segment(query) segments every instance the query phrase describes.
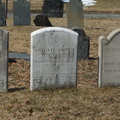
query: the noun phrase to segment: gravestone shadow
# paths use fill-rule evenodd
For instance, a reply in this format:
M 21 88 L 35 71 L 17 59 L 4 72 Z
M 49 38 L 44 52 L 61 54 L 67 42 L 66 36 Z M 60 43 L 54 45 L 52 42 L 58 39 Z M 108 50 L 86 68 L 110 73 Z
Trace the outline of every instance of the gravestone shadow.
M 26 87 L 23 87 L 19 88 L 10 88 L 9 87 L 8 92 L 14 92 L 23 90 L 28 89 Z

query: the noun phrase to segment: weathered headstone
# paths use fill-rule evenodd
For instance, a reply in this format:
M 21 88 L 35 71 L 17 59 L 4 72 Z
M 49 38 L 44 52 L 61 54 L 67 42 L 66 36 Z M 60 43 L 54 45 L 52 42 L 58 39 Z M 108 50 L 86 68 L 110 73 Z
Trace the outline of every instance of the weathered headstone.
M 42 15 L 49 17 L 63 17 L 63 11 L 64 5 L 63 1 L 59 0 L 44 0 L 44 3 L 42 7 Z
M 106 38 L 102 36 L 99 39 L 99 84 L 98 82 L 99 87 L 110 86 L 120 86 L 120 29 L 118 29 L 114 31 Z
M 83 11 L 83 5 L 81 0 L 70 0 L 70 2 L 66 2 L 66 8 L 67 16 L 67 20 L 68 28 L 77 27 L 78 28 L 82 28 L 84 26 Z
M 77 51 L 78 60 L 82 60 L 89 59 L 89 45 L 90 43 L 89 42 L 90 40 L 88 36 L 87 37 L 83 29 L 73 28 L 71 29 L 79 34 L 78 43 L 78 53 Z
M 7 31 L 2 29 L 0 29 L 0 92 L 7 92 L 8 88 L 8 36 L 9 36 Z
M 49 20 L 47 16 L 39 15 L 37 15 L 33 21 L 34 22 L 36 26 L 52 26 L 52 25 Z
M 31 33 L 31 73 L 30 88 L 32 91 L 35 90 L 39 90 L 43 88 L 50 88 L 54 89 L 56 88 L 71 87 L 76 86 L 77 58 L 77 48 L 78 34 L 75 32 L 71 30 L 65 28 L 55 27 L 47 27 L 49 28 L 44 28 Z
M 5 3 L 2 3 L 1 0 L 0 1 L 0 26 L 6 26 L 6 14 L 5 7 Z
M 13 11 L 14 25 L 30 25 L 31 24 L 30 11 L 30 2 L 28 2 L 25 0 L 18 0 L 16 3 L 14 0 L 13 5 Z

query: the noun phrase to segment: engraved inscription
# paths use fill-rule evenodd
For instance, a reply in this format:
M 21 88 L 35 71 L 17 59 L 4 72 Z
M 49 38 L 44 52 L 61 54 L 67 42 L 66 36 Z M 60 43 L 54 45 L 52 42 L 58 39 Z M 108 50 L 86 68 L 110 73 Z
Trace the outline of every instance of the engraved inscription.
M 105 48 L 105 52 L 120 52 L 120 48 Z
M 36 52 L 37 55 L 37 53 L 42 56 L 38 59 L 34 58 L 34 62 L 36 63 L 45 62 L 73 62 L 74 60 L 74 56 L 75 52 L 74 54 L 75 50 L 73 49 L 67 48 L 61 49 L 63 48 L 59 49 L 37 49 L 34 47 L 33 46 L 33 51 Z

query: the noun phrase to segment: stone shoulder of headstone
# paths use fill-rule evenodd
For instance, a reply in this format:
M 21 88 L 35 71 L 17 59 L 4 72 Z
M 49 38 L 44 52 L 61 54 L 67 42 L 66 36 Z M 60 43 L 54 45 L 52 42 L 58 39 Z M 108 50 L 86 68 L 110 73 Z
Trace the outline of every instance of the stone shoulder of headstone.
M 33 21 L 34 22 L 36 26 L 52 26 L 52 25 L 49 20 L 47 16 L 41 15 L 37 15 Z
M 74 27 L 71 29 L 79 34 L 78 43 L 78 60 L 82 60 L 89 59 L 89 52 L 90 40 L 89 36 L 87 36 L 82 28 L 78 28 Z
M 116 29 L 118 30 L 115 30 L 109 34 L 107 38 L 103 36 L 100 36 L 99 39 L 99 45 L 98 49 L 99 48 L 98 52 L 99 60 L 99 66 L 98 85 L 99 87 L 112 86 L 120 86 L 120 29 Z

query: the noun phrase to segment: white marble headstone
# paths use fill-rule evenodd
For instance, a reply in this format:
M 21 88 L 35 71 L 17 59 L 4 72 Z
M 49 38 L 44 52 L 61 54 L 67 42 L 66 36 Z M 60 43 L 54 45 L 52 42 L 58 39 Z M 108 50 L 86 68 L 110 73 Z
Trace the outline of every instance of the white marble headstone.
M 2 29 L 0 29 L 0 92 L 7 92 L 8 88 L 8 36 L 9 36 L 7 31 Z
M 106 38 L 102 36 L 99 39 L 99 81 L 98 85 L 99 87 L 110 86 L 120 86 L 120 29 L 118 29 L 114 31 Z
M 39 90 L 43 88 L 50 88 L 54 89 L 56 88 L 71 87 L 76 86 L 76 82 L 77 66 L 77 48 L 78 34 L 75 32 L 71 30 L 65 28 L 55 27 L 50 27 L 46 28 L 40 29 L 31 33 L 31 74 L 30 87 L 31 91 L 35 90 Z

